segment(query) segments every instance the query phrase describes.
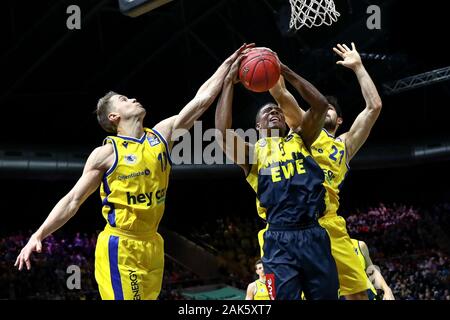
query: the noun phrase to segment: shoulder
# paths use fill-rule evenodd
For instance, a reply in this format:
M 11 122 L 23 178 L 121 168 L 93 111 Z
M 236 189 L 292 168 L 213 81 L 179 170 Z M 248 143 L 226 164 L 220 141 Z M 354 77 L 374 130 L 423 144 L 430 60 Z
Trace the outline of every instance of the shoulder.
M 99 169 L 106 170 L 112 166 L 115 157 L 113 145 L 111 143 L 107 143 L 94 149 L 89 156 L 87 162 L 87 166 L 88 166 L 94 169 Z
M 175 115 L 161 121 L 154 126 L 153 129 L 160 133 L 166 141 L 171 141 L 172 131 L 177 115 Z
M 347 136 L 347 132 L 345 133 L 344 133 L 338 136 L 336 139 L 338 139 L 345 143 L 345 140 Z
M 368 250 L 367 244 L 363 241 L 359 240 L 358 243 L 359 246 L 361 250 Z

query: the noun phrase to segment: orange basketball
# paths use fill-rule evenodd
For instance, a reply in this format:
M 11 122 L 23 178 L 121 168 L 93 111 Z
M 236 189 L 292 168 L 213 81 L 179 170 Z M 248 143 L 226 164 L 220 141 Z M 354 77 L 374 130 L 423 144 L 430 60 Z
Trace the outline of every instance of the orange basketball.
M 256 47 L 249 50 L 245 58 L 241 61 L 239 71 L 239 78 L 243 85 L 248 89 L 255 92 L 265 92 L 272 88 L 277 82 L 280 76 L 280 62 L 276 54 L 268 49 Z

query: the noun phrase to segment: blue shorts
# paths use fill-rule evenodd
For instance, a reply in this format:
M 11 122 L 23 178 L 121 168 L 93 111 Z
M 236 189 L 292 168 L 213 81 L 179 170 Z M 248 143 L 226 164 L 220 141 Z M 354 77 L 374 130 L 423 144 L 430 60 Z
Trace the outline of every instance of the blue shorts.
M 270 225 L 267 231 L 264 232 L 263 239 L 264 239 L 262 260 L 267 284 L 267 279 L 273 279 L 274 283 L 274 287 L 273 298 L 279 300 L 300 300 L 302 290 L 307 300 L 337 300 L 339 297 L 339 282 L 336 264 L 332 256 L 329 236 L 325 229 L 317 223 L 303 228 L 296 226 L 283 227 Z

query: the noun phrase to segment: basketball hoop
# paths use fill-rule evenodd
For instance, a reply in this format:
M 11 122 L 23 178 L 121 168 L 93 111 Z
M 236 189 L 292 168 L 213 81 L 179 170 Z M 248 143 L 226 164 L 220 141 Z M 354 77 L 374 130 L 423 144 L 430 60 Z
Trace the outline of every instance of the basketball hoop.
M 336 10 L 333 0 L 289 0 L 291 5 L 291 12 L 290 29 L 294 28 L 297 30 L 304 26 L 310 28 L 314 26 L 319 26 L 323 24 L 330 25 L 338 20 L 336 19 L 341 15 Z

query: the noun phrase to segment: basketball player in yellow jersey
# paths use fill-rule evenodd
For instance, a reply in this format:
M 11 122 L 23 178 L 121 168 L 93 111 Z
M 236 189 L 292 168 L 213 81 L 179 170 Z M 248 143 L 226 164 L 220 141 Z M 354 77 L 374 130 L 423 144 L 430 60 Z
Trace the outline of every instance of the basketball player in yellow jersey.
M 33 251 L 41 252 L 42 240 L 65 224 L 77 211 L 80 206 L 99 186 L 103 207 L 102 212 L 108 224 L 98 237 L 95 256 L 95 275 L 102 299 L 156 299 L 161 289 L 164 263 L 163 240 L 157 231 L 163 213 L 170 169 L 170 146 L 176 129 L 189 129 L 214 101 L 221 89 L 223 81 L 233 63 L 244 50 L 254 45 L 244 45 L 231 55 L 200 88 L 194 98 L 176 115 L 159 122 L 153 129 L 144 128 L 143 122 L 146 112 L 143 106 L 134 99 L 111 92 L 99 100 L 97 107 L 97 118 L 103 129 L 117 135 L 107 137 L 103 146 L 97 148 L 90 154 L 81 177 L 70 192 L 58 202 L 42 225 L 32 236 L 17 258 L 15 265 L 21 270 L 24 265 L 30 270 L 30 256 Z
M 326 203 L 325 215 L 319 219 L 320 224 L 328 231 L 331 240 L 332 250 L 338 269 L 340 285 L 340 292 L 346 299 L 353 300 L 367 299 L 367 284 L 365 280 L 365 273 L 355 255 L 351 241 L 346 229 L 345 220 L 336 214 L 339 207 L 339 192 L 349 167 L 348 164 L 367 139 L 370 132 L 381 111 L 381 99 L 373 82 L 363 65 L 359 54 L 352 42 L 352 49 L 348 48 L 345 44 L 333 49 L 343 60 L 336 63 L 353 70 L 359 82 L 366 104 L 365 108 L 358 116 L 348 132 L 336 137 L 336 132 L 343 121 L 340 109 L 335 99 L 328 98 L 329 107 L 322 132 L 312 145 L 312 155 L 325 173 Z M 300 126 L 305 113 L 299 106 L 293 97 L 286 89 L 282 78 L 277 85 L 271 89 L 271 93 L 283 110 L 289 127 L 294 128 Z M 282 64 L 282 75 L 285 75 L 287 67 Z M 289 80 L 299 93 L 301 89 L 294 83 Z
M 265 277 L 264 268 L 261 260 L 257 260 L 259 261 L 256 261 L 255 266 L 256 274 L 258 275 L 258 279 L 248 285 L 246 296 L 246 300 L 270 300 L 270 298 L 266 285 L 266 281 Z
M 370 287 L 368 291 L 369 300 L 376 300 L 377 292 L 375 288 L 381 289 L 383 292 L 383 300 L 395 300 L 394 296 L 391 289 L 387 284 L 378 267 L 374 265 L 371 259 L 368 248 L 365 242 L 355 239 L 351 239 L 354 249 L 357 255 L 360 262 L 367 274 L 367 279 L 371 282 Z

